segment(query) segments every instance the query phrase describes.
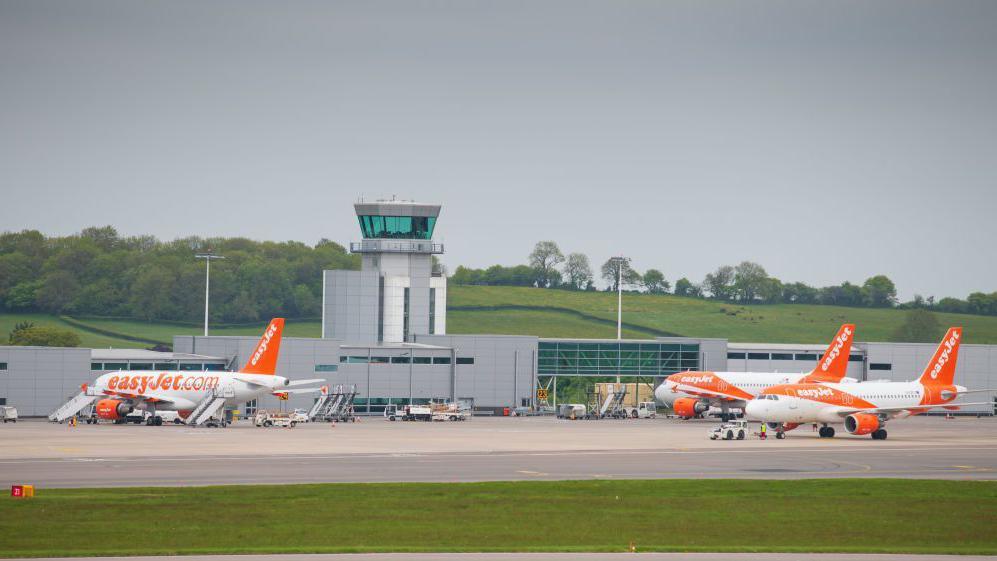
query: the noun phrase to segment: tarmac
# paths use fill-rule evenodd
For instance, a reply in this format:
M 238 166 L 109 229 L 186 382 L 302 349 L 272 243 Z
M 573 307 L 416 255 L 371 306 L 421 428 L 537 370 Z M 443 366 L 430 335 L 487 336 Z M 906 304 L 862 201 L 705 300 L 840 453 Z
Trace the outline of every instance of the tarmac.
M 42 488 L 336 482 L 534 480 L 664 478 L 743 478 L 788 479 L 848 477 L 883 477 L 997 480 L 997 419 L 923 417 L 891 422 L 888 441 L 848 435 L 840 429 L 834 439 L 820 439 L 806 426 L 790 432 L 785 440 L 749 438 L 743 441 L 710 441 L 706 433 L 717 421 L 661 419 L 573 421 L 542 417 L 510 418 L 477 417 L 468 422 L 393 422 L 375 416 L 344 424 L 311 423 L 291 429 L 257 428 L 243 420 L 226 429 L 190 428 L 184 426 L 80 425 L 74 428 L 35 420 L 0 426 L 0 484 L 32 483 Z

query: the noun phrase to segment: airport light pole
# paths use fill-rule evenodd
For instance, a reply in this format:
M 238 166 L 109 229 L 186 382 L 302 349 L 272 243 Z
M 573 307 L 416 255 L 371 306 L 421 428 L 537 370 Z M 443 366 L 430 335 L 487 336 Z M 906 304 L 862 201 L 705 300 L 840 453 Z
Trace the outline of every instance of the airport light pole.
M 618 270 L 618 280 L 617 284 L 618 292 L 617 337 L 618 341 L 622 339 L 622 287 L 623 269 L 627 262 L 626 258 L 622 256 L 612 258 L 617 262 Z
M 208 336 L 209 314 L 209 299 L 210 277 L 210 263 L 212 259 L 224 259 L 224 256 L 216 255 L 209 253 L 201 253 L 194 256 L 198 259 L 204 259 L 206 263 L 206 276 L 205 299 L 204 328 L 204 337 Z

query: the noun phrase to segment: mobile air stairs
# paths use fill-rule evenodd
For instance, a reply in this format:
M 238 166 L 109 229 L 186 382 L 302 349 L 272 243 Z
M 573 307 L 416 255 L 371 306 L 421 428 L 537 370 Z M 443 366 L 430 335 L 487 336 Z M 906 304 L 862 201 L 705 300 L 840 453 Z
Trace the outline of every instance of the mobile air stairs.
M 101 395 L 91 387 L 84 385 L 81 392 L 62 405 L 54 412 L 48 416 L 49 420 L 54 422 L 61 423 L 71 418 L 90 405 Z
M 592 412 L 586 417 L 595 419 L 610 418 L 628 418 L 623 406 L 627 393 L 627 386 L 624 384 L 620 384 L 617 390 L 613 385 L 609 385 L 605 395 L 597 390 L 589 393 L 590 406 L 589 409 Z
M 354 400 L 357 394 L 357 388 L 355 384 L 349 385 L 341 384 L 333 387 L 331 391 L 322 392 L 309 412 L 308 416 L 310 421 L 321 420 L 329 422 L 340 421 L 355 421 Z
M 185 421 L 186 425 L 195 427 L 208 422 L 214 416 L 221 410 L 225 403 L 226 399 L 234 397 L 234 389 L 230 387 L 216 388 L 197 404 L 195 408 L 188 416 Z M 224 427 L 224 419 L 219 424 Z

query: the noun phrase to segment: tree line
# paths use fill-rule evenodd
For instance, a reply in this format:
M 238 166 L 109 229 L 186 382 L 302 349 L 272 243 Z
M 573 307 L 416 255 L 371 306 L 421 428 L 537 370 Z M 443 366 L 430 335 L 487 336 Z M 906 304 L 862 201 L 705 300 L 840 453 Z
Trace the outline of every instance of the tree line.
M 359 269 L 359 259 L 337 243 L 324 239 L 313 246 L 298 242 L 260 242 L 243 238 L 210 238 L 190 237 L 164 242 L 150 236 L 123 237 L 111 226 L 87 228 L 74 236 L 48 237 L 35 230 L 0 233 L 0 309 L 10 312 L 44 312 L 56 314 L 126 317 L 147 320 L 200 321 L 204 313 L 205 262 L 194 258 L 196 253 L 212 252 L 226 258 L 211 262 L 211 320 L 231 323 L 254 322 L 280 315 L 291 317 L 315 317 L 320 316 L 322 269 Z
M 846 281 L 838 285 L 816 287 L 800 282 L 784 282 L 768 274 L 763 265 L 746 260 L 737 265 L 722 265 L 696 283 L 683 276 L 671 284 L 660 270 L 652 268 L 641 273 L 634 268 L 629 258 L 611 257 L 604 262 L 598 271 L 605 282 L 605 290 L 616 291 L 621 280 L 624 290 L 699 298 L 744 304 L 815 304 L 857 307 L 918 309 L 982 315 L 997 315 L 997 292 L 990 293 L 974 292 L 966 299 L 947 297 L 937 301 L 932 297 L 915 296 L 910 302 L 898 302 L 896 285 L 887 275 L 874 275 L 859 285 Z M 571 290 L 596 290 L 594 273 L 587 256 L 582 253 L 563 254 L 555 241 L 539 241 L 529 256 L 527 264 L 508 267 L 496 265 L 481 270 L 458 265 L 450 279 L 455 284 L 527 286 Z

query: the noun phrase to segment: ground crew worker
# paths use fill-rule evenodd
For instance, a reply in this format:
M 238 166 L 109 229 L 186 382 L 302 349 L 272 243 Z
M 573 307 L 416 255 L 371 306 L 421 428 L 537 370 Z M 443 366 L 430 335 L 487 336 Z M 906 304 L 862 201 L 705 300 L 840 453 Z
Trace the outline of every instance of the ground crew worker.
M 763 422 L 760 427 L 760 438 L 764 441 L 767 437 L 767 425 Z

